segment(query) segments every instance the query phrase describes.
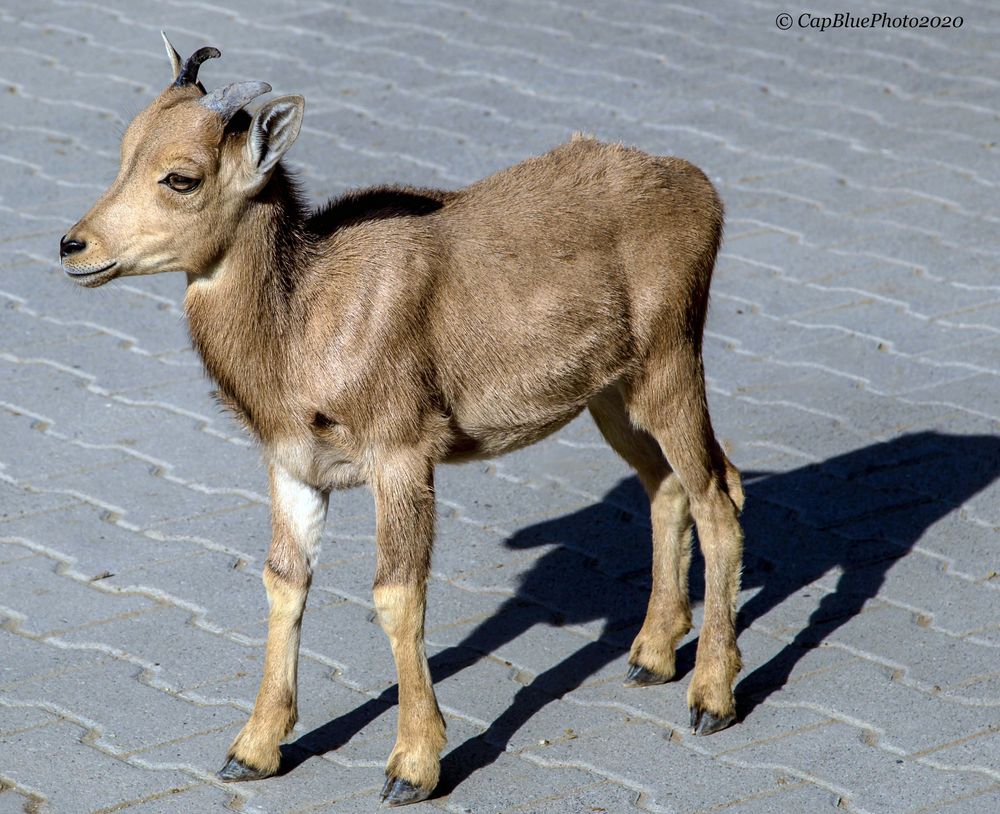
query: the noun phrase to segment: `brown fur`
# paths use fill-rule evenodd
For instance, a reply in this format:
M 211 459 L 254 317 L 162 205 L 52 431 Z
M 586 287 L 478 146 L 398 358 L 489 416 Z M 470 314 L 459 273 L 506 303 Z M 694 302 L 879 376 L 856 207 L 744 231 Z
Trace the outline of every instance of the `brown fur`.
M 399 693 L 399 722 L 397 740 L 389 759 L 386 771 L 388 775 L 405 778 L 416 786 L 433 789 L 439 780 L 439 754 L 446 742 L 445 725 L 432 688 L 423 642 L 425 602 L 423 584 L 383 585 L 374 588 L 374 598 L 379 620 L 390 640 L 398 671 Z
M 500 454 L 540 440 L 588 408 L 614 449 L 635 467 L 651 499 L 654 534 L 653 592 L 629 661 L 672 678 L 676 643 L 690 628 L 687 582 L 692 521 L 697 525 L 706 561 L 706 613 L 688 700 L 719 718 L 734 714 L 732 685 L 740 664 L 733 625 L 741 555 L 739 476 L 714 439 L 706 401 L 700 349 L 711 275 L 722 232 L 722 206 L 708 178 L 688 162 L 581 137 L 457 191 L 383 188 L 354 192 L 310 215 L 280 164 L 253 195 L 242 192 L 255 170 L 246 163 L 249 117 L 241 114 L 227 126 L 200 104 L 200 88 L 171 86 L 127 129 L 117 181 L 70 233 L 88 247 L 66 261 L 76 271 L 116 266 L 80 282 L 96 286 L 116 276 L 178 269 L 188 275 L 185 305 L 194 342 L 222 395 L 260 440 L 273 477 L 274 540 L 264 576 L 272 606 L 264 680 L 253 715 L 230 752 L 245 764 L 271 773 L 277 766 L 277 744 L 295 722 L 295 665 L 300 621 L 327 490 L 368 482 L 375 494 L 377 513 L 376 605 L 397 661 L 400 689 L 399 737 L 387 770 L 417 785 L 434 786 L 444 735 L 422 645 L 424 596 L 433 539 L 433 469 L 439 463 Z M 156 181 L 178 167 L 203 179 L 197 192 L 181 196 Z

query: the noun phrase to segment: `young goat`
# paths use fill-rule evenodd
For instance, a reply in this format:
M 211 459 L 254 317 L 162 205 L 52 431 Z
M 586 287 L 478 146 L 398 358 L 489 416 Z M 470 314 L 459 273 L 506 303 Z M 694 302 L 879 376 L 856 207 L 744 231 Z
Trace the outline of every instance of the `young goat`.
M 230 748 L 222 779 L 243 780 L 272 776 L 279 768 L 279 743 L 297 722 L 297 666 L 300 626 L 331 489 L 368 483 L 377 511 L 374 604 L 395 656 L 399 689 L 398 736 L 387 765 L 383 799 L 395 805 L 426 799 L 437 783 L 446 728 L 433 691 L 423 644 L 426 587 L 434 532 L 434 467 L 439 463 L 497 455 L 532 443 L 559 429 L 587 407 L 609 444 L 634 467 L 651 501 L 653 548 L 652 592 L 644 622 L 631 648 L 627 682 L 641 686 L 665 682 L 675 675 L 675 645 L 692 627 L 687 589 L 692 523 L 697 524 L 706 566 L 704 622 L 688 696 L 693 730 L 704 735 L 728 726 L 736 717 L 732 686 L 740 665 L 734 623 L 742 551 L 740 477 L 715 440 L 707 408 L 701 349 L 710 280 L 722 231 L 722 205 L 706 175 L 687 162 L 581 137 L 458 191 L 381 187 L 353 193 L 310 215 L 280 160 L 298 135 L 305 105 L 300 95 L 273 99 L 251 116 L 242 108 L 271 87 L 244 81 L 207 93 L 197 78 L 199 65 L 220 51 L 204 47 L 184 62 L 167 41 L 176 80 L 129 125 L 122 141 L 120 172 L 110 188 L 60 242 L 65 271 L 82 286 L 95 287 L 121 276 L 178 271 L 187 274 L 186 310 L 193 340 L 224 400 L 260 440 L 269 470 L 274 535 L 262 575 L 271 607 L 263 677 L 252 715 Z

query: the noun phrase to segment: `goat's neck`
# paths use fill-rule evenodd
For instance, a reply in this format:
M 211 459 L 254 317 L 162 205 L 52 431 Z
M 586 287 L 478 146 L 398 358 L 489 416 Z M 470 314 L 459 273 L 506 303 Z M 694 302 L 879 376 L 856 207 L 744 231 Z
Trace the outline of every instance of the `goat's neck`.
M 197 274 L 189 272 L 185 306 L 194 343 L 224 400 L 239 411 L 257 434 L 266 437 L 284 412 L 290 366 L 287 355 L 295 352 L 293 327 L 297 319 L 297 280 L 308 261 L 308 246 L 302 230 L 303 212 L 293 189 L 280 177 L 276 188 L 252 203 L 234 232 L 227 251 L 212 266 Z

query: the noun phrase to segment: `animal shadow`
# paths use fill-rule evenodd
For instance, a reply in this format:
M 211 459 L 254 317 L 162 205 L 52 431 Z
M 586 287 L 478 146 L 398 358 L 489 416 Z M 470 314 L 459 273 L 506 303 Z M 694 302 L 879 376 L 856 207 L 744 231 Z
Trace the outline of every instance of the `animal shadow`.
M 991 484 L 1000 474 L 1000 437 L 962 436 L 928 431 L 909 434 L 786 472 L 744 472 L 747 499 L 742 521 L 746 533 L 743 587 L 760 589 L 739 609 L 738 627 L 741 631 L 805 587 L 834 569 L 839 573 L 835 589 L 821 598 L 792 641 L 764 664 L 752 665 L 736 687 L 738 718 L 746 718 L 760 702 L 784 685 L 801 658 L 859 612 L 877 594 L 890 567 L 909 552 L 927 529 Z M 434 681 L 441 681 L 539 625 L 601 623 L 601 635 L 553 665 L 519 690 L 510 705 L 484 732 L 460 744 L 443 758 L 441 780 L 435 796 L 447 794 L 473 773 L 495 761 L 518 730 L 540 710 L 623 656 L 642 622 L 648 597 L 651 550 L 647 499 L 635 477 L 620 481 L 598 504 L 519 530 L 504 544 L 513 549 L 551 547 L 521 576 L 516 594 L 458 643 L 429 658 Z M 397 702 L 396 686 L 282 748 L 282 774 L 310 757 L 338 748 Z M 691 601 L 703 600 L 703 563 L 696 550 L 691 573 Z M 677 678 L 682 678 L 694 667 L 695 640 L 678 649 Z

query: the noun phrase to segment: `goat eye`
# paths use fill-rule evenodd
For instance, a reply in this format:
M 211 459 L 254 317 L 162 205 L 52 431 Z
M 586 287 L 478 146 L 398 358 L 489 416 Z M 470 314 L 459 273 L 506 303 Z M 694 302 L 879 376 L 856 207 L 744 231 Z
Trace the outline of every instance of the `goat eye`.
M 174 191 L 184 193 L 191 192 L 197 188 L 200 183 L 200 179 L 189 177 L 176 173 L 169 173 L 160 183 L 164 184 Z

